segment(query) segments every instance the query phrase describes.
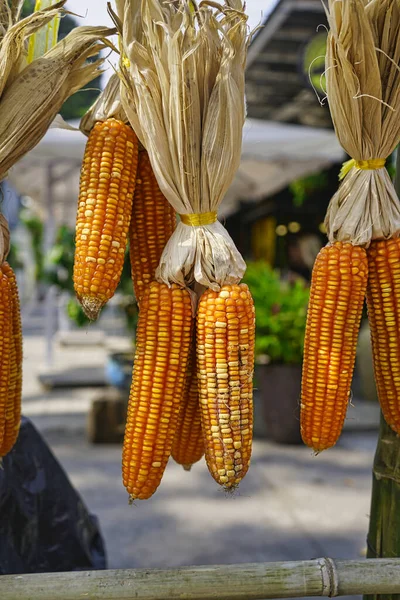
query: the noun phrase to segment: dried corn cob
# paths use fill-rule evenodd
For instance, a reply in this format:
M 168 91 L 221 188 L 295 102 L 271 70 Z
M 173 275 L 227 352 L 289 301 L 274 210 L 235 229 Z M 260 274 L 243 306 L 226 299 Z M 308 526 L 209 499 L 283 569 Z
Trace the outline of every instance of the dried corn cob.
M 175 211 L 161 192 L 151 166 L 148 153 L 144 150 L 139 152 L 139 160 L 130 231 L 130 252 L 132 275 L 136 298 L 139 303 L 144 290 L 153 279 L 165 246 L 176 226 L 176 218 Z
M 177 427 L 190 351 L 193 321 L 190 292 L 175 285 L 170 288 L 164 284 L 153 282 L 146 289 L 142 297 L 136 341 L 137 345 L 124 442 L 122 464 L 124 485 L 133 499 L 147 499 L 155 492 L 160 483 L 167 463 L 169 459 Z
M 204 456 L 204 444 L 201 423 L 200 407 L 197 377 L 195 339 L 193 343 L 192 353 L 189 360 L 187 371 L 184 391 L 177 429 L 172 449 L 172 456 L 177 463 L 183 466 L 185 470 L 190 471 L 192 465 L 199 461 Z
M 371 331 L 375 376 L 380 403 L 385 420 L 396 433 L 400 434 L 400 290 L 400 238 L 384 241 L 374 241 L 368 249 L 369 279 L 367 293 L 368 315 Z
M 20 427 L 21 411 L 22 377 L 22 331 L 18 290 L 15 275 L 11 267 L 5 261 L 1 268 L 2 276 L 8 280 L 11 308 L 11 316 L 8 317 L 10 321 L 11 329 L 11 337 L 9 353 L 10 365 L 10 371 L 7 395 L 5 406 L 4 419 L 4 434 L 1 440 L 0 447 L 0 457 L 5 456 L 13 447 L 17 439 Z M 1 361 L 4 361 L 4 348 L 1 355 Z
M 368 265 L 366 251 L 362 248 L 349 243 L 337 242 L 323 248 L 317 257 L 313 272 L 305 338 L 301 400 L 301 432 L 304 443 L 318 452 L 335 445 L 340 435 L 343 426 L 349 400 L 355 360 L 357 341 L 368 276 Z
M 76 294 L 85 312 L 90 319 L 95 320 L 104 304 L 114 295 L 121 276 L 132 210 L 132 204 L 138 161 L 138 141 L 131 127 L 118 120 L 112 118 L 95 125 L 89 137 L 81 172 L 80 193 L 76 230 L 76 245 L 74 271 L 74 283 Z
M 203 433 L 205 442 L 206 459 L 209 470 L 216 481 L 227 489 L 236 487 L 246 474 L 249 466 L 252 447 L 254 347 L 255 335 L 255 316 L 254 305 L 249 289 L 245 284 L 223 286 L 219 293 L 208 289 L 199 300 L 197 322 L 197 350 L 199 389 Z

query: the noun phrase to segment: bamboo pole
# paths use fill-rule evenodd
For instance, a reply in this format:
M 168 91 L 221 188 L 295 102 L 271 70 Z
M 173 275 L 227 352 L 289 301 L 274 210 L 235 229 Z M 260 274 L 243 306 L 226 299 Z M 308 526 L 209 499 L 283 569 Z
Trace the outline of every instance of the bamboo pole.
M 378 443 L 373 466 L 373 482 L 368 540 L 368 550 L 367 557 L 372 559 L 379 558 L 389 558 L 400 557 L 400 438 L 387 424 L 381 414 L 381 419 Z M 400 146 L 397 152 L 396 189 L 400 198 Z M 364 600 L 384 600 L 381 592 L 375 595 L 366 595 Z M 395 593 L 385 597 L 385 600 L 400 600 L 400 589 Z
M 0 600 L 77 600 L 82 599 L 97 600 L 249 600 L 314 596 L 330 596 L 355 595 L 369 593 L 391 594 L 400 591 L 400 560 L 333 561 L 327 557 L 310 561 L 183 568 L 172 570 L 135 570 L 78 572 L 51 574 L 17 575 L 0 577 Z

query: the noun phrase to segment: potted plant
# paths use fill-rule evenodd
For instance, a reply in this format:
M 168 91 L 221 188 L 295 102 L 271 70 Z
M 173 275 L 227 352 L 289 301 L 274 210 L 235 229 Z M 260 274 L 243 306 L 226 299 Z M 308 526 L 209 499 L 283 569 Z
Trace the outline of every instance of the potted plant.
M 301 368 L 309 290 L 307 284 L 301 280 L 285 281 L 281 279 L 279 272 L 273 270 L 266 262 L 249 263 L 245 280 L 252 292 L 256 308 L 256 324 L 255 415 L 256 421 L 261 417 L 264 422 L 264 431 L 268 438 L 278 443 L 300 443 L 299 408 L 301 381 Z M 260 431 L 260 424 L 256 422 L 256 431 Z

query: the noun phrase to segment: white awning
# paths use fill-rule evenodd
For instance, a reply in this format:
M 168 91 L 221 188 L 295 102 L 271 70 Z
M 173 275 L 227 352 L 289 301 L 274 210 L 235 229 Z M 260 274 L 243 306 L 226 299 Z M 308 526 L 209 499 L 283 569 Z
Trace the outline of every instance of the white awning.
M 256 202 L 283 189 L 294 179 L 312 174 L 336 162 L 340 162 L 344 155 L 333 131 L 247 119 L 244 130 L 242 162 L 234 182 L 221 207 L 221 216 L 228 216 L 236 211 L 240 202 Z M 46 220 L 49 211 L 56 223 L 74 224 L 79 182 L 79 171 L 87 138 L 80 132 L 61 129 L 51 129 L 35 149 L 15 166 L 10 173 L 10 180 L 20 193 L 31 197 Z

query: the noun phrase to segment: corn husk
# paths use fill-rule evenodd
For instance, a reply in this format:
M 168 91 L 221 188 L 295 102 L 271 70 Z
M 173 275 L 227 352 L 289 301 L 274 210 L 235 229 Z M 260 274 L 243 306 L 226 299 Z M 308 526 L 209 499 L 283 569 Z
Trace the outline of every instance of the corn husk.
M 348 0 L 341 2 L 329 0 L 328 18 L 330 27 L 328 39 L 326 72 L 328 100 L 337 136 L 346 152 L 356 160 L 387 159 L 400 141 L 400 35 L 400 0 Z M 385 168 L 374 170 L 362 170 L 352 167 L 332 200 L 327 213 L 326 224 L 330 241 L 340 240 L 368 246 L 372 239 L 387 238 L 400 235 L 400 203 L 392 182 Z
M 63 104 L 68 98 L 97 76 L 103 59 L 88 63 L 87 59 L 98 54 L 104 45 L 98 40 L 115 32 L 103 27 L 78 27 L 41 58 L 36 60 L 26 67 L 6 89 L 0 100 L 0 180 L 5 177 L 7 172 L 20 158 L 34 147 L 44 135 Z
M 121 103 L 120 90 L 120 77 L 115 73 L 109 80 L 105 88 L 98 98 L 81 120 L 80 130 L 88 137 L 96 122 L 103 122 L 110 118 L 114 118 L 128 124 L 128 119 Z
M 5 261 L 9 253 L 10 249 L 10 233 L 7 220 L 5 218 L 1 213 L 0 216 L 0 265 Z
M 20 21 L 16 20 L 20 13 L 15 5 L 13 10 L 8 4 L 7 0 L 0 0 L 0 14 L 4 20 L 5 32 L 1 40 L 0 49 L 0 98 L 3 93 L 12 83 L 26 65 L 26 43 L 28 39 L 54 19 L 58 15 L 66 0 L 59 1 L 51 7 L 36 12 Z
M 12 25 L 18 21 L 24 4 L 24 0 L 0 0 L 0 41 L 6 32 Z
M 121 99 L 130 123 L 148 152 L 160 188 L 178 214 L 194 214 L 216 212 L 237 171 L 241 158 L 242 132 L 245 118 L 244 73 L 249 36 L 242 0 L 228 0 L 223 7 L 213 2 L 202 2 L 198 9 L 195 3 L 182 0 L 174 2 L 154 0 L 118 0 L 116 7 L 121 29 L 122 43 L 121 74 L 122 78 Z M 192 227 L 180 223 L 164 250 L 156 276 L 160 282 L 190 285 L 195 281 L 217 291 L 221 285 L 240 282 L 245 270 L 245 263 L 223 225 L 218 222 L 208 226 Z

